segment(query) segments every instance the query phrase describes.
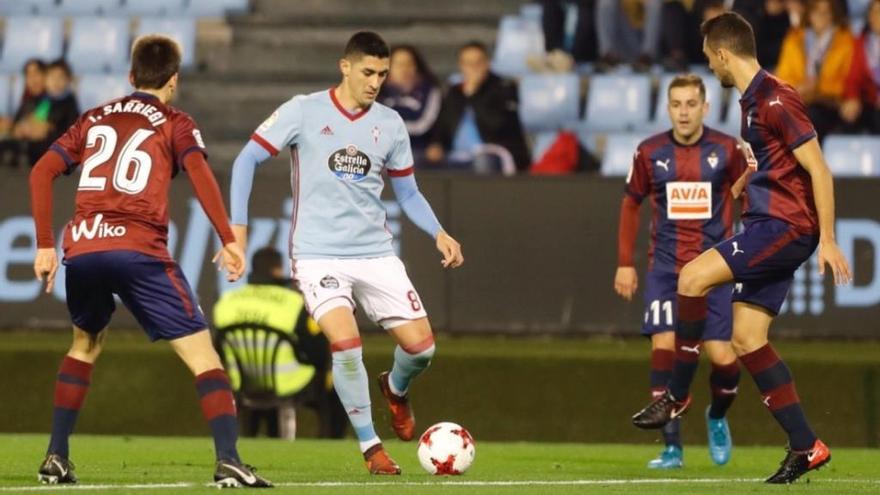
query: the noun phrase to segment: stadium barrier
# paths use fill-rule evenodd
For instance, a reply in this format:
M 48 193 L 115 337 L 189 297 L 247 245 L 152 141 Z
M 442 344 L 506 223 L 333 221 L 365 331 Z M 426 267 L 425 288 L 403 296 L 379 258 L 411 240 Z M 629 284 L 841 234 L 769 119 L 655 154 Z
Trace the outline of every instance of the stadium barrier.
M 590 177 L 522 178 L 477 177 L 419 174 L 420 186 L 448 231 L 461 241 L 466 259 L 465 267 L 454 271 L 441 270 L 433 241 L 406 221 L 390 196 L 388 202 L 388 227 L 399 235 L 396 245 L 437 329 L 453 333 L 607 334 L 637 335 L 642 316 L 641 302 L 628 304 L 613 294 L 612 285 L 616 261 L 618 207 L 622 196 L 622 180 Z M 837 179 L 837 240 L 854 267 L 854 284 L 838 288 L 818 275 L 815 258 L 798 272 L 789 299 L 773 330 L 776 335 L 842 338 L 880 338 L 880 289 L 880 211 L 871 199 L 880 196 L 880 179 Z M 0 184 L 0 328 L 67 326 L 62 272 L 53 294 L 44 294 L 33 277 L 31 265 L 35 240 L 24 173 L 11 171 Z M 185 180 L 176 180 L 172 185 L 170 247 L 208 314 L 219 292 L 229 286 L 209 263 L 218 241 Z M 270 243 L 286 253 L 291 205 L 288 183 L 277 174 L 257 174 L 252 201 L 249 251 Z M 71 213 L 75 188 L 70 178 L 56 188 L 55 224 L 59 230 Z M 643 221 L 637 261 L 643 276 L 646 257 L 647 208 L 643 208 Z M 121 306 L 112 326 L 119 328 L 134 327 L 132 317 Z M 226 187 L 228 175 L 221 173 L 217 180 Z

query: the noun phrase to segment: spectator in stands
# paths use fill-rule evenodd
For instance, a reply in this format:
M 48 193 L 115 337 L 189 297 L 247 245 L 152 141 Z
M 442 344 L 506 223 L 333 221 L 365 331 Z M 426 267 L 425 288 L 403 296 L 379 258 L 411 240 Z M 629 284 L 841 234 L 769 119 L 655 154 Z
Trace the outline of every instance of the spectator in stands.
M 399 113 L 405 122 L 410 138 L 416 164 L 421 166 L 431 133 L 439 115 L 442 101 L 442 94 L 436 79 L 423 57 L 416 48 L 410 45 L 398 45 L 391 50 L 389 75 L 381 90 L 379 100 Z
M 467 166 L 482 171 L 497 164 L 506 172 L 514 168 L 521 171 L 528 168 L 530 160 L 521 124 L 518 115 L 518 91 L 515 83 L 505 80 L 490 72 L 488 51 L 483 43 L 475 41 L 465 44 L 458 52 L 458 63 L 463 82 L 451 86 L 445 95 L 431 144 L 426 151 L 426 159 L 437 164 L 445 161 L 448 166 Z
M 852 61 L 844 89 L 844 100 L 840 109 L 840 115 L 845 124 L 844 131 L 849 132 L 869 131 L 874 134 L 880 133 L 880 77 L 880 0 L 872 0 L 869 5 L 866 14 L 866 23 L 864 31 L 856 42 Z
M 776 72 L 778 76 L 798 89 L 814 124 L 820 140 L 828 133 L 840 125 L 839 108 L 843 95 L 845 80 L 848 74 L 854 47 L 853 38 L 848 28 L 841 4 L 833 0 L 810 0 L 807 4 L 805 28 L 792 28 L 784 39 Z
M 780 56 L 783 41 L 790 29 L 799 25 L 803 6 L 801 0 L 765 0 L 759 16 L 754 21 L 757 49 L 758 62 L 764 67 L 775 68 Z
M 554 63 L 559 57 L 553 54 L 560 52 L 568 52 L 576 63 L 592 62 L 596 60 L 597 55 L 595 9 L 596 9 L 595 0 L 575 0 L 571 1 L 557 0 L 541 0 L 543 10 L 542 21 L 545 43 L 545 49 L 548 54 L 547 63 L 552 70 Z M 575 3 L 577 10 L 577 16 L 574 34 L 570 47 L 566 47 L 565 31 L 567 4 Z
M 248 418 L 242 423 L 244 435 L 256 436 L 263 422 L 267 422 L 267 436 L 293 439 L 295 435 L 296 418 L 294 404 L 302 405 L 316 410 L 319 421 L 319 435 L 323 438 L 343 438 L 348 422 L 347 416 L 333 387 L 330 374 L 331 360 L 329 344 L 316 323 L 307 313 L 301 293 L 290 288 L 291 281 L 284 276 L 282 253 L 271 247 L 265 247 L 256 251 L 252 257 L 251 271 L 246 285 L 226 292 L 215 305 L 213 312 L 214 323 L 218 329 L 241 324 L 265 324 L 289 335 L 292 345 L 280 345 L 275 356 L 275 393 L 284 398 L 296 393 L 296 402 L 292 399 L 278 402 L 272 407 L 254 407 L 246 397 L 240 396 L 239 406 Z M 244 374 L 250 369 L 267 367 L 267 354 L 242 352 L 239 356 L 245 362 L 237 361 L 233 356 L 233 349 L 243 345 L 241 340 L 233 337 L 220 342 L 220 352 L 224 359 L 233 389 L 240 393 Z
M 622 62 L 632 63 L 635 69 L 641 71 L 648 70 L 658 55 L 657 51 L 660 41 L 663 0 L 597 0 L 596 23 L 600 57 L 597 69 L 604 70 Z
M 47 135 L 43 144 L 46 149 L 68 129 L 79 117 L 80 111 L 76 97 L 71 89 L 72 75 L 71 68 L 62 58 L 51 63 L 47 66 L 45 87 L 50 106 L 47 122 L 48 126 Z
M 5 143 L 12 154 L 12 163 L 17 165 L 20 160 L 20 152 L 24 151 L 28 159 L 29 165 L 33 165 L 46 149 L 39 147 L 47 134 L 48 126 L 47 121 L 51 104 L 45 94 L 46 64 L 38 59 L 30 59 L 23 65 L 24 92 L 21 96 L 16 113 L 13 119 L 11 134 L 12 141 Z

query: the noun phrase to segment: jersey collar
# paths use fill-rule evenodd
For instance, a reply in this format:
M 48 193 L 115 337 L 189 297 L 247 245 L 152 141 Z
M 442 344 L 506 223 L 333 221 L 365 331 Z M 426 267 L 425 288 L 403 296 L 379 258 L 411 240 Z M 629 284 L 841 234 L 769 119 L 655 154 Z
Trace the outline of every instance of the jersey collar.
M 153 99 L 158 100 L 160 99 L 156 96 L 152 94 L 140 91 L 133 91 L 130 96 L 142 99 Z
M 765 80 L 768 75 L 767 71 L 761 68 L 757 73 L 741 96 L 741 100 L 752 97 L 757 90 L 758 86 Z
M 350 113 L 347 109 L 343 107 L 336 97 L 336 93 L 335 88 L 329 88 L 329 94 L 330 98 L 334 105 L 341 114 L 351 121 L 355 121 L 367 114 L 372 107 L 372 105 L 355 113 Z

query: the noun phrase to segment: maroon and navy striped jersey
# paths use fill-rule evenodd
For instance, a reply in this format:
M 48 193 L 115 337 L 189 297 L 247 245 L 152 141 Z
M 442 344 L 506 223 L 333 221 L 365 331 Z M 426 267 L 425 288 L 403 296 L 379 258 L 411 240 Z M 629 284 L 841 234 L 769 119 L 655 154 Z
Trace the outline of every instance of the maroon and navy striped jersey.
M 655 135 L 641 142 L 636 151 L 625 189 L 626 193 L 639 203 L 646 198 L 650 199 L 653 212 L 650 231 L 649 256 L 649 270 L 676 272 L 699 254 L 732 234 L 733 211 L 731 187 L 746 169 L 746 162 L 735 138 L 704 126 L 703 134 L 695 144 L 684 145 L 675 141 L 671 131 Z
M 798 231 L 807 234 L 818 233 L 818 222 L 810 174 L 796 160 L 793 150 L 815 137 L 816 133 L 800 97 L 794 88 L 761 69 L 740 98 L 742 112 L 741 133 L 747 145 L 746 150 L 750 166 L 757 169 L 750 178 L 746 191 L 749 206 L 743 216 L 744 223 L 763 217 L 773 217 L 789 223 Z

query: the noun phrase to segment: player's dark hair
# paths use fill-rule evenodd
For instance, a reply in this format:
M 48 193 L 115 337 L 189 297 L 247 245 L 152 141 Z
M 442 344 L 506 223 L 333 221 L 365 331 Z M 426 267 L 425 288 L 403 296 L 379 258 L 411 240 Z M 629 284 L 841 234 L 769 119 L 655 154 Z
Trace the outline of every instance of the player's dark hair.
M 734 12 L 726 12 L 718 16 L 703 22 L 701 26 L 701 32 L 704 37 L 709 48 L 715 50 L 722 47 L 739 56 L 756 58 L 756 43 L 753 29 L 747 20 L 739 14 Z
M 457 55 L 460 56 L 465 50 L 472 49 L 476 49 L 482 52 L 484 56 L 488 57 L 488 49 L 485 43 L 476 40 L 472 40 L 462 45 L 458 50 Z
M 705 85 L 701 77 L 695 74 L 682 74 L 674 77 L 670 83 L 667 90 L 667 94 L 671 93 L 671 89 L 679 87 L 697 87 L 703 101 L 706 101 L 706 90 Z
M 251 263 L 252 267 L 251 272 L 248 278 L 249 283 L 258 284 L 271 284 L 279 282 L 273 274 L 274 270 L 282 267 L 282 254 L 272 247 L 263 247 L 255 252 L 252 257 Z
M 347 43 L 344 52 L 343 57 L 349 60 L 356 60 L 364 56 L 373 56 L 381 59 L 390 57 L 390 51 L 388 46 L 381 36 L 374 32 L 368 31 L 361 31 L 354 34 Z
M 406 52 L 412 57 L 416 66 L 417 73 L 421 79 L 436 85 L 438 80 L 431 70 L 422 54 L 413 45 L 407 44 L 395 45 L 391 50 L 391 55 L 392 59 L 394 55 L 399 52 Z
M 170 80 L 173 75 L 179 72 L 181 63 L 181 50 L 177 42 L 166 36 L 152 34 L 140 37 L 134 43 L 131 56 L 131 71 L 134 87 L 138 89 L 160 89 Z
M 72 70 L 69 64 L 63 59 L 57 59 L 48 64 L 47 70 L 58 69 L 62 70 L 65 74 L 68 79 L 72 78 Z

